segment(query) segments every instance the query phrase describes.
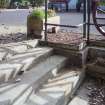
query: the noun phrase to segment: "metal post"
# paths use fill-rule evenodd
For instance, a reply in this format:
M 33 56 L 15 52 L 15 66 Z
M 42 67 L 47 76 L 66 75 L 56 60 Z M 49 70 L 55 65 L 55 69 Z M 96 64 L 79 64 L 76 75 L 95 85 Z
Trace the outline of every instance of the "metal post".
M 83 0 L 83 24 L 84 22 L 83 29 L 83 38 L 86 38 L 86 0 Z
M 47 40 L 47 11 L 48 5 L 47 0 L 45 0 L 45 37 L 44 38 L 46 42 Z
M 89 0 L 87 0 L 87 11 L 88 15 L 87 18 L 88 16 L 87 23 L 87 44 L 89 44 L 90 36 L 90 18 L 91 8 L 91 4 L 90 6 L 91 1 Z

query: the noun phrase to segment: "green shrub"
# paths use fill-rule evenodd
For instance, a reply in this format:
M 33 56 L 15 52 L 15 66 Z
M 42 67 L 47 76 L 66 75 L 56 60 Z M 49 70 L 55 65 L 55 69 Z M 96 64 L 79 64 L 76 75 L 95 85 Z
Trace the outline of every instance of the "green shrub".
M 39 19 L 44 19 L 45 15 L 45 12 L 44 11 L 40 9 L 36 9 L 35 11 L 34 9 L 30 15 L 30 18 L 34 18 L 32 17 Z M 48 10 L 47 14 L 48 12 L 48 17 L 52 17 L 56 15 L 56 14 L 54 10 Z
M 98 4 L 104 6 L 105 6 L 105 1 L 103 1 Z
M 44 0 L 29 0 L 32 5 L 32 7 L 39 7 L 43 5 L 44 4 Z
M 30 15 L 30 17 L 34 17 L 38 19 L 44 19 L 45 15 L 44 11 L 40 9 L 36 9 L 35 11 L 34 9 Z
M 7 8 L 9 5 L 9 1 L 7 0 L 0 0 L 0 8 Z

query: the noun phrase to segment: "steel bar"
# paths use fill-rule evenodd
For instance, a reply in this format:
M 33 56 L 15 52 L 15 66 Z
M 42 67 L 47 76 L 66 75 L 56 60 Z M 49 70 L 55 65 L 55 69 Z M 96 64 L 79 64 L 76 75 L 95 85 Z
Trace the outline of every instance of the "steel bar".
M 98 17 L 95 19 L 101 20 L 105 20 L 105 18 L 103 17 Z
M 76 25 L 67 25 L 57 24 L 47 23 L 46 23 L 48 27 L 48 25 L 51 26 L 58 26 L 63 27 L 74 28 L 78 28 L 82 26 L 90 24 L 88 25 L 96 25 L 93 23 L 83 23 Z M 105 26 L 105 24 L 97 24 L 100 26 Z
M 66 25 L 58 24 L 46 23 L 47 25 L 54 26 L 66 27 L 71 28 L 78 28 L 84 25 L 85 24 L 87 23 L 84 23 L 76 25 Z
M 46 42 L 47 40 L 47 13 L 48 5 L 47 0 L 45 0 L 45 37 L 44 38 Z
M 98 25 L 101 23 L 97 21 L 99 20 L 97 19 L 98 15 L 97 17 L 99 11 L 103 11 L 104 13 L 104 11 L 100 9 L 102 8 L 98 8 L 97 1 L 94 1 L 93 12 L 92 10 L 93 21 L 97 30 L 104 36 L 105 36 L 105 31 L 102 27 L 102 25 Z M 102 17 L 103 17 L 103 16 L 102 15 Z M 102 22 L 102 24 L 103 24 L 103 23 Z
M 105 24 L 98 24 L 98 26 L 101 26 L 99 27 L 105 26 Z M 90 23 L 90 25 L 96 25 L 94 23 Z M 87 24 L 88 24 L 88 23 L 87 22 Z
M 90 19 L 91 7 L 90 5 L 91 1 L 89 0 L 87 0 L 87 16 L 88 14 L 87 18 L 88 16 L 87 23 L 87 44 L 89 44 L 90 36 Z
M 83 0 L 83 23 L 86 23 L 86 0 Z M 83 27 L 83 38 L 86 38 L 86 24 L 84 24 Z

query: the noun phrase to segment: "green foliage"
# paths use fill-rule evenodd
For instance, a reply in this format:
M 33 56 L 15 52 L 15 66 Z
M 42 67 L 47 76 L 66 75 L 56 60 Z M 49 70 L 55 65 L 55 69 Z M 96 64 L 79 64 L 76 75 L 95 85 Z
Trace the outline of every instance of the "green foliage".
M 0 0 L 0 8 L 6 8 L 9 4 L 9 0 Z
M 14 2 L 18 2 L 19 3 L 24 4 L 24 2 L 28 2 L 34 7 L 39 7 L 43 5 L 44 4 L 44 0 L 10 0 L 10 6 L 14 4 Z M 0 0 L 2 1 L 4 0 Z
M 44 10 L 40 9 L 36 9 L 35 11 L 34 9 L 30 15 L 31 18 L 34 18 L 32 17 L 39 19 L 44 19 L 45 15 L 45 14 Z M 55 11 L 50 9 L 49 9 L 47 13 L 48 17 L 52 17 L 56 15 Z
M 40 20 L 44 19 L 45 15 L 43 10 L 39 9 L 36 9 L 35 11 L 34 9 L 30 15 L 30 18 L 34 18 L 33 17 L 38 19 L 42 19 Z
M 29 0 L 29 1 L 32 5 L 33 7 L 37 6 L 35 7 L 39 7 L 43 5 L 44 4 L 44 0 Z
M 12 3 L 17 2 L 21 3 L 23 0 L 11 0 L 11 2 L 14 2 Z
M 15 2 L 22 3 L 23 0 L 10 0 L 10 4 L 14 4 Z
M 104 6 L 105 6 L 105 1 L 102 1 L 98 4 Z
M 10 7 L 13 7 L 15 2 L 20 3 L 18 4 L 22 3 L 22 0 L 10 0 Z

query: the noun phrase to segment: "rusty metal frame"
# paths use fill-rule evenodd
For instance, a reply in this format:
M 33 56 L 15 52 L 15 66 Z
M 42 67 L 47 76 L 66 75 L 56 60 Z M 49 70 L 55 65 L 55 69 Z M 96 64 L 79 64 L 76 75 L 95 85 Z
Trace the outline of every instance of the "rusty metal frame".
M 45 41 L 47 41 L 47 27 L 48 25 L 53 26 L 67 27 L 70 28 L 77 28 L 83 26 L 83 39 L 84 37 L 87 41 L 87 44 L 89 44 L 90 38 L 90 27 L 91 25 L 95 25 L 95 23 L 91 23 L 90 21 L 91 9 L 91 0 L 83 0 L 83 23 L 80 25 L 81 24 L 77 25 L 70 25 L 56 24 L 51 24 L 47 22 L 47 16 L 48 2 L 49 1 L 45 0 Z M 105 24 L 101 24 L 99 25 L 103 25 Z

